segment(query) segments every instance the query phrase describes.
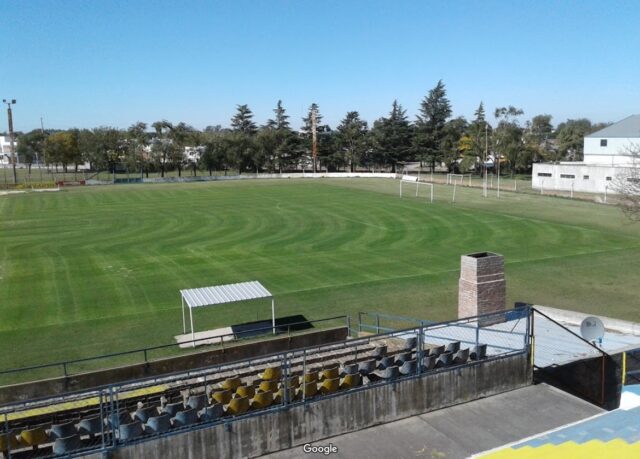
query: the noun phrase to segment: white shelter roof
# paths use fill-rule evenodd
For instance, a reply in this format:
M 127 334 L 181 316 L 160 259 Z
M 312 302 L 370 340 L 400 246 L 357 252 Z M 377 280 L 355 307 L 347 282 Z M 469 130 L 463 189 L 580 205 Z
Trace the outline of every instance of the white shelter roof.
M 273 296 L 259 281 L 250 281 L 240 283 L 220 285 L 208 287 L 180 290 L 184 302 L 191 308 L 250 300 L 265 298 L 272 298 Z

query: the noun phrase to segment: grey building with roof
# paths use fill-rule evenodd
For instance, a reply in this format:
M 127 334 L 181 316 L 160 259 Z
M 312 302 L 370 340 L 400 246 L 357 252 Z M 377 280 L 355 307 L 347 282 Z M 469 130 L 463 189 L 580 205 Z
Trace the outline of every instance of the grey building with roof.
M 536 189 L 561 190 L 573 190 L 577 192 L 608 193 L 615 193 L 621 181 L 632 179 L 637 173 L 631 172 L 640 166 L 640 115 L 632 115 L 599 131 L 590 134 L 584 138 L 584 160 L 579 162 L 539 163 L 533 165 L 532 187 Z

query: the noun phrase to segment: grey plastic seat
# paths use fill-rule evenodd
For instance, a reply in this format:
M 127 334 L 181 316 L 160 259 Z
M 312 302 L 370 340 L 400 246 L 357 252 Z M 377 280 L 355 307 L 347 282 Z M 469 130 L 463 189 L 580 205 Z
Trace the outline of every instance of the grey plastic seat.
M 75 451 L 81 448 L 81 444 L 80 435 L 74 434 L 69 436 L 56 438 L 53 445 L 53 453 L 58 455 L 70 453 Z
M 224 409 L 222 404 L 215 404 L 210 406 L 205 407 L 199 414 L 202 421 L 213 421 L 219 419 L 224 413 Z
M 52 424 L 50 434 L 53 439 L 70 437 L 77 434 L 76 428 L 73 422 L 68 422 L 61 424 Z
M 455 353 L 459 351 L 460 349 L 460 342 L 458 341 L 454 341 L 456 342 L 450 342 L 446 347 L 446 352 L 450 352 Z
M 359 365 L 356 363 L 347 363 L 343 365 L 343 374 L 346 375 L 350 375 L 358 373 L 359 369 Z
M 79 422 L 78 427 L 78 431 L 80 435 L 91 435 L 91 436 L 102 433 L 104 429 L 104 425 L 100 416 L 94 416 L 92 417 L 84 418 Z
M 411 360 L 405 361 L 399 369 L 400 374 L 405 375 L 416 374 L 417 370 L 417 362 L 414 358 L 414 360 Z
M 198 421 L 197 410 L 193 408 L 190 408 L 183 411 L 178 412 L 173 419 L 173 423 L 174 427 L 181 427 L 197 423 Z
M 386 356 L 381 358 L 378 364 L 378 368 L 382 370 L 386 369 L 388 367 L 395 365 L 395 361 L 394 357 L 390 356 Z
M 118 430 L 119 432 L 119 436 L 120 440 L 128 440 L 133 439 L 139 437 L 143 435 L 143 425 L 139 421 L 135 421 L 130 423 L 120 425 Z
M 396 355 L 395 363 L 399 366 L 400 366 L 406 361 L 412 360 L 412 352 L 404 352 Z
M 438 356 L 430 355 L 425 357 L 424 356 L 422 363 L 422 368 L 424 371 L 428 371 L 434 369 L 436 365 Z
M 134 418 L 145 424 L 149 418 L 153 417 L 158 415 L 157 407 L 153 406 L 143 407 L 138 409 L 134 414 Z
M 453 353 L 451 352 L 446 352 L 441 354 L 437 357 L 436 368 L 440 368 L 446 366 L 451 365 L 453 361 Z
M 439 345 L 441 346 L 434 347 L 429 349 L 429 354 L 427 355 L 434 356 L 438 356 L 444 352 L 445 352 L 445 346 L 443 345 Z
M 364 376 L 368 375 L 376 370 L 376 361 L 375 359 L 371 359 L 369 360 L 363 361 L 359 363 L 358 368 L 359 373 Z
M 147 429 L 152 433 L 160 433 L 165 432 L 171 429 L 171 424 L 170 420 L 171 418 L 169 414 L 166 413 L 161 415 L 149 418 L 146 424 Z
M 190 396 L 187 402 L 187 407 L 195 409 L 197 411 L 202 409 L 206 407 L 208 402 L 207 394 L 200 394 L 198 395 L 194 395 Z
M 115 428 L 122 424 L 127 424 L 132 422 L 131 416 L 129 412 L 125 410 L 120 410 L 119 412 L 110 414 L 107 419 L 107 421 L 110 427 Z
M 164 406 L 162 410 L 162 413 L 166 413 L 167 414 L 171 417 L 175 417 L 176 414 L 181 411 L 184 411 L 185 408 L 183 403 L 181 402 L 177 402 L 175 403 L 169 403 Z
M 454 356 L 453 361 L 454 364 L 463 364 L 467 362 L 469 358 L 469 352 L 470 354 L 469 348 L 459 350 Z
M 386 356 L 387 350 L 387 346 L 385 345 L 380 345 L 375 348 L 372 354 L 373 357 L 379 360 L 385 356 Z
M 390 379 L 394 379 L 398 377 L 399 377 L 399 367 L 395 365 L 385 368 L 384 370 L 380 375 L 381 378 L 389 380 Z
M 486 357 L 487 345 L 485 344 L 480 344 L 478 345 L 473 347 L 473 348 L 470 353 L 470 358 L 473 360 L 478 360 L 482 359 Z
M 417 345 L 417 337 L 415 336 L 411 336 L 413 337 L 406 338 L 404 343 L 403 350 L 404 351 L 411 351 L 415 349 Z

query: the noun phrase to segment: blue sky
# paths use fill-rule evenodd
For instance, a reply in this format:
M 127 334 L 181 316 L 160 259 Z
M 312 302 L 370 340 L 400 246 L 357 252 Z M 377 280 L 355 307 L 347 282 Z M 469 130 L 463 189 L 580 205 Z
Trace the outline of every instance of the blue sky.
M 1 1 L 0 51 L 4 59 L 0 80 L 1 98 L 16 98 L 14 128 L 27 131 L 40 126 L 40 116 L 49 128 L 112 126 L 124 128 L 139 120 L 150 123 L 157 120 L 184 121 L 198 128 L 218 124 L 227 126 L 237 104 L 248 103 L 260 125 L 270 117 L 278 99 L 282 99 L 296 129 L 311 102 L 317 102 L 326 122 L 335 127 L 348 110 L 357 110 L 369 123 L 388 113 L 393 99 L 398 99 L 413 120 L 422 97 L 442 78 L 455 115 L 470 118 L 481 99 L 490 113 L 495 107 L 512 104 L 525 110 L 524 120 L 541 113 L 551 113 L 555 124 L 568 118 L 587 117 L 595 121 L 616 121 L 640 110 L 640 4 L 636 1 L 355 1 L 96 1 Z M 6 130 L 6 117 L 0 116 L 0 131 Z

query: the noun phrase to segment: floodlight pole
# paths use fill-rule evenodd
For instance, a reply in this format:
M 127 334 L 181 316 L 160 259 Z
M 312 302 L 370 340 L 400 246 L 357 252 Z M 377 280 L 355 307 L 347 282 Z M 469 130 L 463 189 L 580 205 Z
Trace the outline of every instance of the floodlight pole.
M 13 172 L 14 184 L 17 184 L 16 161 L 15 150 L 14 136 L 13 127 L 12 110 L 11 105 L 16 103 L 16 99 L 3 99 L 3 103 L 7 104 L 8 124 L 9 135 L 10 141 L 11 159 Z
M 485 120 L 485 152 L 483 166 L 484 175 L 483 182 L 483 197 L 487 198 L 487 168 L 488 146 L 488 124 Z

